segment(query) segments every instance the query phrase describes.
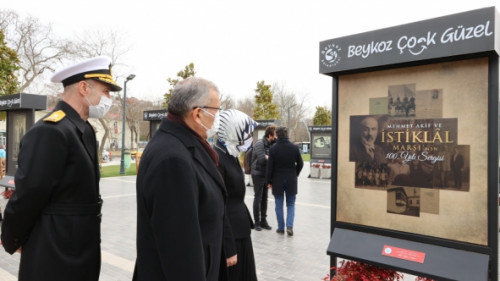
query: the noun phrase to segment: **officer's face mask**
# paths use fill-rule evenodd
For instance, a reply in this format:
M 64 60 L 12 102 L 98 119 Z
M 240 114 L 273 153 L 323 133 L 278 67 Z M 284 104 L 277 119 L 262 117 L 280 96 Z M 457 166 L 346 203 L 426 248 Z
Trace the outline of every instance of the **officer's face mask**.
M 86 97 L 87 101 L 89 104 L 89 117 L 92 118 L 103 118 L 107 113 L 111 107 L 112 105 L 112 100 L 106 96 L 104 94 L 100 99 L 99 103 L 96 105 L 92 105 L 88 97 Z M 94 90 L 94 88 L 88 84 L 91 89 Z

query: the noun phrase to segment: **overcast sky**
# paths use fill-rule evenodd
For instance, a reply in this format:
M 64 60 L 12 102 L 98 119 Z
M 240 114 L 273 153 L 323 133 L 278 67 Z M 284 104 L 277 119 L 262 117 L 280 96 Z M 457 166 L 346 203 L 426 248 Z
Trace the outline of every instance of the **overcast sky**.
M 307 96 L 307 103 L 311 108 L 311 118 L 317 105 L 331 107 L 331 79 L 319 73 L 319 42 L 330 39 L 477 9 L 498 5 L 498 0 L 450 1 L 425 0 L 415 1 L 352 0 L 348 1 L 320 0 L 299 1 L 293 0 L 278 0 L 228 1 L 224 0 L 136 1 L 91 0 L 81 1 L 43 0 L 2 1 L 0 9 L 11 9 L 23 16 L 30 15 L 40 19 L 42 23 L 52 23 L 55 33 L 64 38 L 74 33 L 101 28 L 105 30 L 115 30 L 130 40 L 131 49 L 124 62 L 130 67 L 130 73 L 136 74 L 136 79 L 127 83 L 127 95 L 150 100 L 161 98 L 169 88 L 167 77 L 175 78 L 177 72 L 193 61 L 198 76 L 206 78 L 215 82 L 223 94 L 229 95 L 235 100 L 253 96 L 257 81 L 263 80 L 268 84 L 277 83 L 298 96 Z M 116 82 L 123 85 L 123 77 Z

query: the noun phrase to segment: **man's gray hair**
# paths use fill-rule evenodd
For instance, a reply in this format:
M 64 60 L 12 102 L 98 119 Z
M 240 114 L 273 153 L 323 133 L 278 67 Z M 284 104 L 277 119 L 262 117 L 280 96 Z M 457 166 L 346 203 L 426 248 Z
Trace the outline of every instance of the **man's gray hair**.
M 276 134 L 278 138 L 278 139 L 283 138 L 288 138 L 288 131 L 287 127 L 281 126 L 279 126 L 276 130 Z
M 209 101 L 210 96 L 209 94 L 211 89 L 219 93 L 217 86 L 212 82 L 202 78 L 194 77 L 190 77 L 186 79 L 179 82 L 174 88 L 170 100 L 168 104 L 168 111 L 176 115 L 184 117 L 185 115 L 195 107 L 200 106 L 205 106 Z

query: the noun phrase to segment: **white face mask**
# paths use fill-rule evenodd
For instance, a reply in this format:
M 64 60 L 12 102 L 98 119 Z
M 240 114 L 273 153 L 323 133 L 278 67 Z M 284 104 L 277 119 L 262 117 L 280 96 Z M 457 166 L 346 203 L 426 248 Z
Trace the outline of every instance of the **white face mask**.
M 243 145 L 241 145 L 237 146 L 237 147 L 240 153 L 241 152 L 246 152 L 251 145 L 252 145 L 253 140 L 251 137 L 246 140 L 245 140 Z
M 112 105 L 112 100 L 106 96 L 101 96 L 100 102 L 96 105 L 92 105 L 88 99 L 87 97 L 87 100 L 89 104 L 89 117 L 92 118 L 103 118 L 107 113 L 111 107 Z
M 219 128 L 219 111 L 214 115 L 202 108 L 203 111 L 208 114 L 212 116 L 214 119 L 213 123 L 211 128 L 207 128 L 202 122 L 201 124 L 206 130 L 206 134 L 207 138 L 208 138 L 216 134 Z

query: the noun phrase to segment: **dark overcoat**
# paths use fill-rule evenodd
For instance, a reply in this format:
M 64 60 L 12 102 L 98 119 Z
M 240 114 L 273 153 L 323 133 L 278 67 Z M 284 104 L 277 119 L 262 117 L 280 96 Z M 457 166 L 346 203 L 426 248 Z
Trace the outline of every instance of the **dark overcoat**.
M 100 269 L 100 215 L 101 203 L 99 193 L 99 180 L 100 176 L 97 158 L 97 150 L 95 134 L 89 123 L 82 120 L 76 111 L 61 100 L 48 118 L 44 118 L 35 124 L 22 139 L 18 159 L 18 168 L 15 175 L 15 191 L 6 206 L 1 237 L 4 249 L 12 254 L 22 245 L 19 274 L 19 281 L 39 280 L 98 280 Z
M 285 184 L 286 184 L 288 194 L 293 195 L 297 195 L 297 178 L 303 167 L 303 161 L 298 146 L 292 143 L 286 138 L 278 138 L 276 144 L 270 148 L 266 177 L 267 178 L 267 182 L 272 184 L 272 192 L 274 196 L 283 196 Z
M 179 280 L 215 281 L 224 279 L 219 270 L 225 269 L 225 259 L 222 251 L 225 190 L 224 184 L 215 164 L 200 142 L 195 137 L 193 132 L 183 125 L 164 118 L 158 130 L 145 149 L 142 156 L 137 177 L 137 258 L 134 279 L 142 281 Z
M 247 207 L 244 202 L 246 190 L 244 173 L 238 159 L 227 153 L 227 151 L 221 144 L 217 144 L 215 149 L 219 156 L 219 164 L 218 168 L 224 181 L 227 192 L 226 213 L 229 221 L 229 225 L 226 225 L 224 245 L 225 253 L 227 258 L 231 257 L 236 254 L 236 248 L 233 239 L 249 238 L 251 234 L 251 228 L 254 226 L 253 221 Z

